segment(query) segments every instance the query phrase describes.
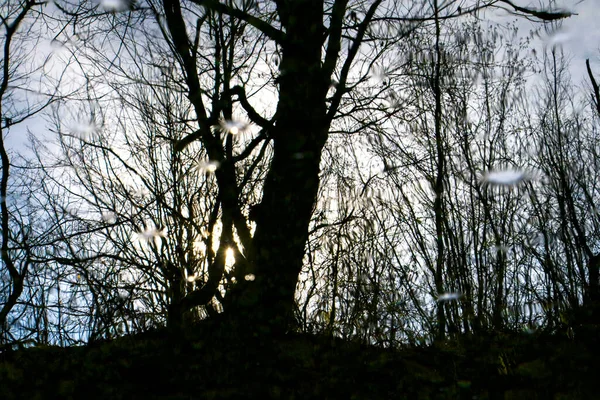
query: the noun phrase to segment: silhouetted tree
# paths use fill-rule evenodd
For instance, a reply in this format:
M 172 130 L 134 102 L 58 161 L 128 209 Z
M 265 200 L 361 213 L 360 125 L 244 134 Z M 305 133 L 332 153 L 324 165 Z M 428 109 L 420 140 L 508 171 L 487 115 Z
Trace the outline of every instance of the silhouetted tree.
M 19 167 L 6 144 L 10 131 L 38 114 L 59 97 L 62 77 L 51 72 L 52 61 L 50 56 L 35 58 L 32 51 L 43 32 L 45 22 L 42 15 L 43 3 L 32 1 L 4 1 L 0 7 L 0 44 L 1 48 L 0 61 L 0 205 L 0 277 L 0 344 L 12 341 L 22 335 L 11 333 L 18 318 L 8 318 L 11 312 L 17 304 L 27 285 L 26 280 L 29 272 L 33 269 L 32 256 L 36 247 L 44 237 L 36 220 L 37 212 L 31 208 L 32 203 L 26 175 L 22 170 L 14 174 L 14 169 Z M 64 93 L 69 89 L 62 88 Z
M 106 135 L 62 144 L 81 185 L 92 195 L 86 205 L 96 212 L 111 212 L 118 220 L 114 234 L 105 226 L 97 228 L 111 240 L 111 249 L 83 260 L 78 269 L 85 271 L 103 255 L 112 259 L 117 270 L 132 265 L 160 285 L 170 325 L 179 329 L 187 312 L 218 302 L 233 319 L 268 330 L 284 331 L 293 325 L 296 303 L 295 293 L 308 244 L 326 229 L 330 246 L 310 267 L 324 261 L 321 288 L 330 294 L 318 300 L 327 331 L 334 332 L 337 315 L 368 335 L 377 333 L 372 327 L 381 318 L 389 319 L 390 331 L 398 330 L 399 322 L 392 316 L 401 309 L 441 338 L 447 330 L 457 330 L 462 318 L 473 319 L 475 324 L 503 327 L 507 299 L 506 282 L 509 266 L 502 246 L 517 232 L 513 226 L 516 195 L 493 196 L 476 176 L 497 166 L 497 154 L 505 151 L 508 90 L 513 81 L 495 86 L 484 76 L 481 104 L 483 116 L 477 129 L 495 141 L 475 160 L 469 134 L 454 132 L 469 127 L 466 122 L 450 129 L 443 110 L 455 111 L 452 122 L 464 120 L 469 98 L 457 99 L 452 73 L 453 57 L 444 36 L 444 21 L 497 3 L 493 2 L 461 10 L 437 3 L 413 5 L 410 9 L 378 0 L 367 4 L 338 0 L 330 2 L 311 0 L 263 2 L 161 1 L 141 3 L 120 12 L 98 13 L 98 5 L 86 3 L 72 11 L 58 2 L 67 15 L 81 13 L 73 28 L 85 32 L 79 62 L 93 60 L 84 75 L 90 101 L 99 101 L 114 90 L 122 108 L 135 111 L 119 115 L 109 126 L 125 131 L 127 156 L 121 156 Z M 339 186 L 335 196 L 361 196 L 370 189 L 371 178 L 363 179 L 360 170 L 346 173 L 342 160 L 332 160 L 339 155 L 361 157 L 359 145 L 355 154 L 336 149 L 370 136 L 372 148 L 382 152 L 383 173 L 396 191 L 385 200 L 404 204 L 386 215 L 379 208 L 384 201 L 355 210 L 347 199 L 335 198 L 336 213 L 323 207 L 318 191 L 326 171 Z M 389 144 L 380 138 L 398 115 L 405 119 L 421 148 L 409 155 L 409 144 L 390 139 L 403 158 L 396 166 L 381 148 Z M 128 229 L 143 233 L 147 219 L 158 232 L 166 225 L 174 227 L 173 238 L 151 235 L 156 241 L 146 253 L 128 250 L 124 234 Z M 469 192 L 471 212 L 465 219 L 472 244 L 462 246 L 452 224 L 463 223 L 458 209 L 463 204 L 450 198 L 449 190 Z M 118 178 L 104 176 L 103 165 L 110 159 L 109 174 L 122 167 L 150 193 L 143 201 L 127 193 Z M 215 254 L 206 256 L 198 269 L 192 243 L 203 228 L 220 243 Z M 461 149 L 470 175 L 463 191 L 449 173 L 460 168 L 449 163 L 452 145 Z M 409 173 L 394 181 L 399 165 L 406 165 L 433 188 L 433 197 L 422 188 L 410 193 L 402 187 L 413 178 Z M 428 307 L 453 287 L 469 295 L 461 304 L 434 303 L 436 318 L 428 317 Z M 420 48 L 402 47 L 420 27 L 433 51 L 419 57 Z M 479 32 L 471 32 L 482 60 L 491 71 L 493 56 Z M 387 231 L 394 223 L 404 225 L 402 234 L 416 244 L 400 257 L 402 241 Z M 544 12 L 512 6 L 517 11 L 543 19 L 565 17 L 564 13 Z M 200 156 L 210 176 L 194 175 L 188 163 Z M 402 57 L 413 79 L 409 84 L 399 83 L 403 68 L 392 67 Z M 205 202 L 196 220 L 183 214 L 202 198 Z M 356 246 L 349 229 L 355 223 L 366 239 Z M 244 137 L 242 120 L 248 120 L 260 130 Z M 162 105 L 158 99 L 172 91 L 179 104 Z M 412 282 L 418 263 L 432 275 Z M 229 272 L 224 262 L 229 248 L 235 256 L 235 264 Z M 409 293 L 400 300 L 394 294 L 400 280 Z M 191 272 L 204 274 L 195 285 L 184 281 Z M 80 218 L 83 233 L 94 233 L 93 225 Z M 62 263 L 75 256 L 67 241 Z M 130 86 L 149 95 L 136 97 L 127 92 Z M 509 79 L 518 79 L 520 70 L 513 64 Z M 160 70 L 168 78 L 163 81 L 149 78 Z M 353 293 L 343 293 L 342 284 L 353 285 Z M 395 88 L 412 89 L 410 99 Z M 463 276 L 470 271 L 476 276 L 476 284 Z M 476 262 L 463 260 L 472 250 Z M 262 93 L 274 99 L 262 105 Z M 408 199 L 416 193 L 424 204 Z M 189 184 L 179 192 L 178 186 L 184 179 Z M 383 271 L 393 278 L 385 285 Z M 451 262 L 462 258 L 462 269 Z M 194 191 L 206 188 L 200 197 Z M 192 232 L 183 234 L 192 223 Z M 216 233 L 217 219 L 222 229 Z

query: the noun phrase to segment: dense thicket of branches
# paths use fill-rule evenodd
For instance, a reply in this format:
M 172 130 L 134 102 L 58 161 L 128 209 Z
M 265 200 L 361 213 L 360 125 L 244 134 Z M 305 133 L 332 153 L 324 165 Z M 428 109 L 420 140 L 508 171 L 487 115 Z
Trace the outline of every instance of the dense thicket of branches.
M 295 329 L 336 335 L 388 346 L 493 330 L 549 330 L 581 335 L 598 322 L 600 294 L 598 277 L 600 228 L 596 206 L 599 195 L 598 86 L 588 62 L 591 99 L 569 79 L 567 59 L 558 45 L 532 56 L 531 40 L 551 34 L 569 13 L 525 9 L 507 1 L 469 6 L 459 2 L 316 1 L 199 1 L 147 0 L 116 7 L 91 2 L 11 3 L 2 9 L 3 43 L 8 50 L 20 13 L 37 12 L 28 20 L 40 40 L 49 37 L 62 58 L 50 68 L 63 68 L 77 91 L 26 108 L 9 98 L 9 83 L 0 85 L 2 130 L 45 108 L 46 126 L 31 134 L 32 155 L 13 164 L 28 167 L 11 176 L 5 142 L 0 142 L 3 175 L 0 187 L 2 232 L 1 341 L 7 343 L 28 341 L 67 344 L 112 337 L 165 325 L 175 330 L 220 313 L 263 332 Z M 513 24 L 480 20 L 480 10 L 500 5 L 546 25 L 526 38 Z M 15 68 L 7 67 L 11 54 L 4 51 L 4 78 L 19 79 L 29 60 L 15 58 Z M 19 201 L 10 201 L 9 191 L 20 192 Z

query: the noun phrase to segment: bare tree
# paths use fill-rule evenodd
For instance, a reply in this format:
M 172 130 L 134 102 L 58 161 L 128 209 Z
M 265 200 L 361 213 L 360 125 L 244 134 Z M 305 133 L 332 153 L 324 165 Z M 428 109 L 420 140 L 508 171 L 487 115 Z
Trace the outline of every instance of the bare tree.
M 76 191 L 70 194 L 87 205 L 85 211 L 113 213 L 119 223 L 107 226 L 79 217 L 77 221 L 83 237 L 101 232 L 112 244 L 94 257 L 76 259 L 78 248 L 68 248 L 74 241 L 66 233 L 59 264 L 75 258 L 82 273 L 105 256 L 112 260 L 111 267 L 134 266 L 153 281 L 148 289 L 158 291 L 172 326 L 178 327 L 189 310 L 206 309 L 216 303 L 241 323 L 249 322 L 267 330 L 284 331 L 292 324 L 296 305 L 296 289 L 310 235 L 326 229 L 334 241 L 323 268 L 332 281 L 322 286 L 332 297 L 320 300 L 326 310 L 328 331 L 334 331 L 338 310 L 345 309 L 343 318 L 364 328 L 383 315 L 391 315 L 399 301 L 393 295 L 398 277 L 383 288 L 380 273 L 386 269 L 383 263 L 369 261 L 378 253 L 393 258 L 402 280 L 410 277 L 409 264 L 398 249 L 386 248 L 401 242 L 384 231 L 392 221 L 410 224 L 403 234 L 413 235 L 418 246 L 411 249 L 412 264 L 422 262 L 435 278 L 428 292 L 435 298 L 460 281 L 458 270 L 446 264 L 458 246 L 448 216 L 455 204 L 443 199 L 452 183 L 448 176 L 448 128 L 443 124 L 444 80 L 451 79 L 441 35 L 442 22 L 496 3 L 492 2 L 465 11 L 437 4 L 407 9 L 380 1 L 367 4 L 338 1 L 249 2 L 150 1 L 123 13 L 95 14 L 98 6 L 87 3 L 76 9 L 88 19 L 79 18 L 74 30 L 89 27 L 80 64 L 93 60 L 85 77 L 90 103 L 119 99 L 119 112 L 96 121 L 103 107 L 90 107 L 91 125 L 116 127 L 126 136 L 124 154 L 105 128 L 94 138 L 75 139 L 61 131 L 66 164 L 73 169 L 89 200 Z M 364 228 L 377 214 L 377 205 L 356 212 L 340 197 L 339 214 L 320 209 L 319 197 L 325 152 L 337 157 L 335 146 L 346 145 L 367 130 L 376 131 L 375 138 L 387 130 L 386 122 L 405 111 L 400 108 L 414 100 L 393 91 L 400 69 L 386 68 L 387 61 L 400 53 L 414 69 L 414 94 L 427 93 L 436 105 L 433 116 L 423 108 L 418 116 L 406 112 L 405 119 L 419 122 L 416 136 L 428 146 L 416 156 L 408 156 L 399 163 L 418 167 L 416 173 L 434 185 L 434 225 L 419 224 L 425 209 L 407 199 L 413 194 L 400 190 L 402 202 L 407 204 L 403 217 L 383 216 L 377 229 L 363 228 L 368 240 L 355 247 L 347 238 L 352 222 Z M 486 297 L 493 286 L 492 318 L 499 327 L 505 302 L 506 263 L 500 250 L 495 252 L 496 274 L 480 273 L 479 311 L 483 313 L 490 308 Z M 496 249 L 513 233 L 499 220 L 509 214 L 515 203 L 489 200 L 483 188 L 471 188 L 484 204 L 480 220 Z M 473 309 L 438 303 L 436 319 L 427 318 L 426 296 L 408 288 L 413 316 L 420 316 L 442 336 L 446 329 L 456 329 L 461 312 L 474 314 Z M 416 58 L 402 45 L 419 26 L 434 28 L 432 59 Z M 210 241 L 219 243 L 216 252 L 199 261 L 191 245 L 205 225 L 207 230 L 206 252 L 211 253 Z M 144 253 L 127 247 L 126 231 L 151 235 L 152 242 Z M 117 177 L 124 171 L 150 193 L 143 201 L 125 190 L 126 184 Z M 364 192 L 370 184 L 359 169 L 348 177 L 360 182 L 338 192 L 342 197 Z M 367 272 L 350 297 L 340 290 L 341 281 L 351 282 L 361 269 Z M 210 176 L 194 173 L 190 161 L 200 156 Z M 499 91 L 499 114 L 506 117 L 506 92 Z M 247 137 L 239 134 L 247 128 L 242 119 L 258 127 Z M 554 14 L 514 8 L 539 18 Z M 232 252 L 236 262 L 230 271 L 226 265 L 227 253 Z M 494 113 L 488 112 L 488 131 L 504 129 L 491 123 Z M 368 253 L 347 263 L 353 249 Z M 186 214 L 200 203 L 197 222 Z M 174 237 L 163 237 L 163 226 L 174 227 Z M 203 276 L 191 286 L 186 278 L 198 273 Z M 396 166 L 383 162 L 384 172 L 392 174 Z M 347 142 L 332 140 L 336 134 L 347 134 Z M 261 104 L 263 94 L 275 98 L 270 104 Z M 168 77 L 164 82 L 153 78 L 157 71 Z M 436 140 L 427 142 L 431 126 Z M 201 198 L 192 192 L 207 187 Z M 397 150 L 406 157 L 405 143 Z M 424 279 L 418 283 L 426 288 L 431 282 Z M 490 240 L 481 240 L 478 245 L 485 248 Z M 388 50 L 395 45 L 398 52 L 389 55 Z M 407 175 L 393 185 L 404 185 Z M 67 213 L 55 202 L 57 213 Z M 126 91 L 136 86 L 135 97 Z M 359 308 L 367 300 L 372 306 Z M 470 165 L 472 174 L 480 167 Z M 89 284 L 98 287 L 98 278 Z
M 545 297 L 545 310 L 551 324 L 558 326 L 568 325 L 578 331 L 581 325 L 597 324 L 598 316 L 595 310 L 598 294 L 598 239 L 599 227 L 595 209 L 598 195 L 598 182 L 594 172 L 598 165 L 598 149 L 596 145 L 598 132 L 597 119 L 585 112 L 571 84 L 564 55 L 560 48 L 554 47 L 544 54 L 545 81 L 536 120 L 535 132 L 541 146 L 538 162 L 549 182 L 542 199 L 535 199 L 536 215 L 540 222 L 546 225 L 548 233 L 544 235 L 545 248 L 538 253 L 537 257 L 552 281 L 551 287 Z
M 214 105 L 208 112 L 200 90 L 197 69 L 197 41 L 191 40 L 188 35 L 181 2 L 165 1 L 161 4 L 166 23 L 165 29 L 185 76 L 189 97 L 195 111 L 199 129 L 180 143 L 184 145 L 195 139 L 201 140 L 211 158 L 222 164 L 215 174 L 223 206 L 223 221 L 231 218 L 245 251 L 244 256 L 256 280 L 239 284 L 240 294 L 234 302 L 236 312 L 255 321 L 267 322 L 280 329 L 289 323 L 294 305 L 294 294 L 308 236 L 308 227 L 319 187 L 319 164 L 332 122 L 340 107 L 341 100 L 349 89 L 349 74 L 362 46 L 380 31 L 380 22 L 405 19 L 435 18 L 438 9 L 426 11 L 424 15 L 406 15 L 399 9 L 379 1 L 363 6 L 338 0 L 330 4 L 308 0 L 276 3 L 243 3 L 243 7 L 215 2 L 197 2 L 206 9 L 244 21 L 267 38 L 281 53 L 277 82 L 279 91 L 276 111 L 270 120 L 254 118 L 254 122 L 265 127 L 269 138 L 273 140 L 273 157 L 262 189 L 261 210 L 256 219 L 256 228 L 251 239 L 236 207 L 237 189 L 234 169 L 226 162 L 223 151 L 210 127 L 216 124 L 222 110 Z M 251 108 L 245 107 L 249 117 L 259 115 Z M 555 15 L 551 13 L 532 13 L 538 18 Z M 332 95 L 327 94 L 333 80 L 337 82 Z M 393 40 L 401 36 L 397 33 L 386 39 Z M 348 19 L 349 14 L 362 16 Z M 525 8 L 516 11 L 531 13 Z M 342 44 L 347 44 L 348 51 L 344 51 Z
M 27 215 L 27 193 L 23 192 L 24 198 L 20 196 L 21 188 L 19 182 L 24 182 L 21 178 L 15 179 L 11 170 L 15 166 L 6 142 L 9 132 L 38 114 L 58 98 L 62 76 L 50 70 L 52 65 L 51 54 L 35 59 L 32 50 L 40 40 L 44 27 L 43 2 L 31 1 L 6 1 L 0 7 L 0 22 L 2 31 L 0 65 L 2 72 L 0 84 L 0 156 L 1 164 L 0 191 L 0 241 L 2 265 L 0 271 L 6 278 L 0 290 L 1 301 L 0 314 L 0 343 L 9 340 L 12 336 L 10 332 L 12 323 L 8 318 L 24 290 L 26 277 L 31 268 L 32 247 L 37 240 L 33 226 L 35 213 Z

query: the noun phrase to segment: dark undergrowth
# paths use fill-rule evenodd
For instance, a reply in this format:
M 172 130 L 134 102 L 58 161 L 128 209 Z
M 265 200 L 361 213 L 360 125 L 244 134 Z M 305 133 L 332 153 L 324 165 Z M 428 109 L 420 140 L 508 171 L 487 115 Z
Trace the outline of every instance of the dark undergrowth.
M 218 328 L 204 324 L 183 337 L 175 339 L 164 331 L 157 331 L 82 347 L 36 347 L 1 353 L 0 358 L 0 399 L 178 399 L 496 399 L 599 399 L 600 392 L 597 388 L 599 376 L 595 360 L 595 336 L 591 333 L 586 340 L 573 340 L 565 336 L 543 334 L 501 333 L 464 337 L 424 347 L 389 350 L 320 336 L 292 334 L 276 338 L 239 334 L 224 326 Z

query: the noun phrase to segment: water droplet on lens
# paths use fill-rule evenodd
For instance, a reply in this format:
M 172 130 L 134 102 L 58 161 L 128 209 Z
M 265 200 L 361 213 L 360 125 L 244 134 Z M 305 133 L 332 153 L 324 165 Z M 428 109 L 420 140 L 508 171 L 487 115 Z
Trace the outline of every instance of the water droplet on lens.
M 527 179 L 527 174 L 523 171 L 513 170 L 509 170 L 495 171 L 489 171 L 483 176 L 482 181 L 484 184 L 500 186 L 514 186 L 521 183 Z
M 139 241 L 148 242 L 154 241 L 156 242 L 159 238 L 168 236 L 166 234 L 166 229 L 159 229 L 155 227 L 151 226 L 146 228 L 146 229 L 142 231 L 137 233 L 137 238 Z
M 570 41 L 571 37 L 572 36 L 568 33 L 562 30 L 557 30 L 555 31 L 550 33 L 546 39 L 546 45 L 553 48 L 564 45 L 565 44 Z
M 135 7 L 136 1 L 134 0 L 100 0 L 100 5 L 105 11 L 112 12 L 120 12 L 124 11 L 131 10 Z
M 117 218 L 116 219 L 116 214 L 113 212 L 105 212 L 103 213 L 102 214 L 102 221 L 103 221 L 107 223 L 112 224 L 116 222 Z
M 439 295 L 437 301 L 439 302 L 448 301 L 452 301 L 460 299 L 460 297 L 463 295 L 457 292 L 447 292 L 449 293 L 444 293 Z
M 85 141 L 94 139 L 100 127 L 93 120 L 88 122 L 77 122 L 73 124 L 70 128 L 70 133 L 74 136 L 79 138 Z
M 250 124 L 244 121 L 234 120 L 225 120 L 220 122 L 220 127 L 223 132 L 235 135 L 247 132 L 250 128 Z
M 213 173 L 218 169 L 219 165 L 220 164 L 216 161 L 210 161 L 206 162 L 203 162 L 199 163 L 197 167 L 199 171 L 209 174 L 209 173 Z
M 371 68 L 371 73 L 370 75 L 373 80 L 377 83 L 381 83 L 385 85 L 387 84 L 388 74 L 384 67 L 376 65 Z

